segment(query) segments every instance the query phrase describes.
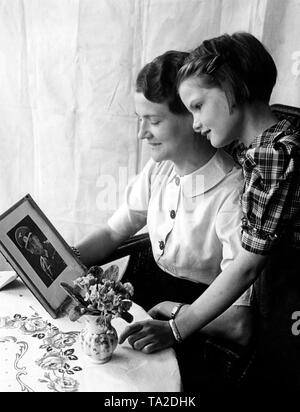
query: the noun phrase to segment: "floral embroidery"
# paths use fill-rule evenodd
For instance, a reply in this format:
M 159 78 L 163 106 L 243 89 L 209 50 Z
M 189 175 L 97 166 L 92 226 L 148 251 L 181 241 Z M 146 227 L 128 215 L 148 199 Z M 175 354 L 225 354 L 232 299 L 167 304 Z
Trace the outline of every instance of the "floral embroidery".
M 45 373 L 45 379 L 40 381 L 48 384 L 47 387 L 51 390 L 57 392 L 74 392 L 78 391 L 79 384 L 75 379 L 68 377 L 56 377 L 54 380 L 50 375 L 50 373 Z
M 50 323 L 44 320 L 37 313 L 30 317 L 23 317 L 19 314 L 16 314 L 12 317 L 0 317 L 0 328 L 17 329 L 23 334 L 42 340 L 43 343 L 38 347 L 46 351 L 41 358 L 36 360 L 36 364 L 45 371 L 43 379 L 39 379 L 40 382 L 45 383 L 50 390 L 57 392 L 74 392 L 79 390 L 79 382 L 70 376 L 83 369 L 77 365 L 71 366 L 70 362 L 78 360 L 78 357 L 74 354 L 75 350 L 71 347 L 75 344 L 79 331 L 63 332 Z M 25 388 L 23 382 L 21 386 L 22 392 Z M 3 337 L 2 339 L 3 343 L 5 341 Z M 15 356 L 18 358 L 19 354 Z
M 57 330 L 55 331 L 54 331 L 44 339 L 43 340 L 44 344 L 39 347 L 44 348 L 51 348 L 60 349 L 74 345 L 76 341 L 76 337 L 78 334 L 78 332 L 69 332 L 65 333 L 58 330 Z
M 29 334 L 32 335 L 33 333 L 42 331 L 46 330 L 47 326 L 47 322 L 44 321 L 40 318 L 30 318 L 23 321 L 20 327 L 21 332 L 25 334 Z
M 52 351 L 44 354 L 42 358 L 38 359 L 36 362 L 38 365 L 44 369 L 49 370 L 58 370 L 64 368 L 65 365 L 68 360 L 68 358 L 64 357 L 62 353 L 60 351 L 58 352 Z

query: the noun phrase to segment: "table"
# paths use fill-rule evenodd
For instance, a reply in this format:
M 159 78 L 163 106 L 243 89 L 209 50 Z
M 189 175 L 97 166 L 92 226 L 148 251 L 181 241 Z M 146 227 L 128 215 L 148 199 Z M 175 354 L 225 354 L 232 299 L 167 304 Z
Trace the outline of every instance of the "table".
M 7 392 L 157 392 L 181 392 L 181 380 L 175 353 L 172 348 L 148 355 L 131 348 L 127 341 L 123 344 L 118 346 L 111 360 L 104 364 L 95 364 L 82 352 L 78 340 L 79 333 L 83 326 L 82 319 L 72 323 L 67 316 L 53 320 L 19 278 L 0 291 L 0 392 Z M 142 308 L 134 303 L 131 312 L 136 320 L 143 320 L 150 316 Z M 117 318 L 112 322 L 119 335 L 127 324 L 123 319 Z

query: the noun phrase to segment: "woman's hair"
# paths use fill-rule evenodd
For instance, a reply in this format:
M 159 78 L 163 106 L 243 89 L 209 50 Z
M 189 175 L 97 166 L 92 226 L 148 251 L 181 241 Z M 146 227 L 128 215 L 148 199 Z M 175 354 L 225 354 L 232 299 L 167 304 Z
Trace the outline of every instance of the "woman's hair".
M 184 65 L 178 73 L 177 83 L 178 87 L 182 81 L 192 76 L 200 77 L 207 81 L 208 88 L 218 86 L 225 92 L 228 101 L 231 106 L 235 103 L 239 104 L 248 101 L 250 102 L 257 101 L 269 102 L 272 91 L 276 81 L 277 71 L 274 61 L 270 54 L 259 40 L 249 33 L 242 32 L 238 32 L 231 35 L 225 34 L 218 37 L 203 41 L 201 45 L 189 54 Z
M 177 76 L 179 69 L 183 66 L 185 59 L 189 54 L 185 52 L 175 51 L 171 50 L 157 57 L 152 61 L 144 66 L 140 71 L 137 77 L 136 84 L 136 91 L 141 93 L 150 101 L 156 103 L 167 103 L 170 111 L 175 114 L 187 114 L 188 111 L 181 100 L 177 90 L 176 83 Z

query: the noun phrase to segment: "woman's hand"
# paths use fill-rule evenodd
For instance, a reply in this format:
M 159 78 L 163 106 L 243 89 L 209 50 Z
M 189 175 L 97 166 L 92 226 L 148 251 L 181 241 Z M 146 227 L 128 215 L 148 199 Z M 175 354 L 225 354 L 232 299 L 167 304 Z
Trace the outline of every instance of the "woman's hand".
M 154 320 L 147 320 L 145 321 L 137 322 L 127 327 L 121 335 L 120 334 L 119 343 L 122 344 L 128 337 L 128 342 L 133 348 L 133 349 L 141 351 L 147 354 L 155 352 L 172 346 L 175 342 L 174 337 L 169 325 L 168 321 Z

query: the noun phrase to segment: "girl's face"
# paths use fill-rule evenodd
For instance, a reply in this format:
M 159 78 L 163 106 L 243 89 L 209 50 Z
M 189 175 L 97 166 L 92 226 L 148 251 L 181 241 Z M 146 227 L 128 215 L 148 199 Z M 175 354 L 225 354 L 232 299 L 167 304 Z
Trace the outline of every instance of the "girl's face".
M 143 93 L 135 92 L 135 104 L 136 110 L 139 120 L 139 128 L 138 137 L 141 139 L 146 139 L 150 149 L 151 157 L 158 162 L 165 160 L 172 160 L 175 164 L 180 162 L 187 157 L 190 150 L 192 150 L 194 143 L 194 134 L 192 116 L 188 113 L 185 115 L 180 115 L 174 114 L 170 111 L 167 103 L 154 103 L 146 99 Z
M 214 147 L 219 148 L 227 145 L 233 141 L 239 138 L 242 122 L 241 111 L 236 107 L 230 108 L 224 91 L 218 87 L 209 87 L 204 79 L 194 76 L 184 80 L 179 87 L 179 93 L 182 100 L 188 110 L 192 113 L 194 121 L 193 126 L 195 131 L 200 132 L 209 140 Z

